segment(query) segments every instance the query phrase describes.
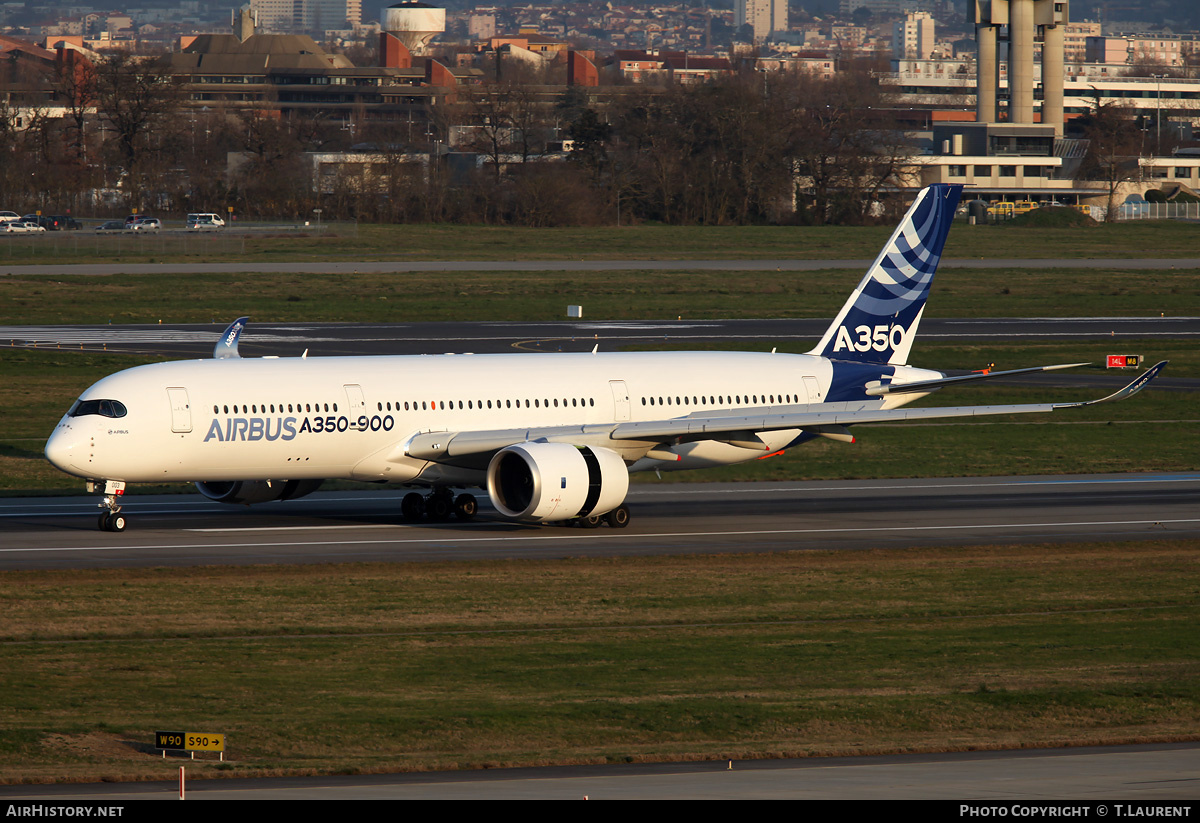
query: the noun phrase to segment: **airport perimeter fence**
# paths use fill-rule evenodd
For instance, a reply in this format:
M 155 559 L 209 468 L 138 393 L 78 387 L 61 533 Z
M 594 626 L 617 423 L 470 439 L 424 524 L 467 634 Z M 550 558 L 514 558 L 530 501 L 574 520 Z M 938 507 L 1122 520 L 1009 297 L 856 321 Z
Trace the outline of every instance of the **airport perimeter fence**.
M 212 232 L 191 232 L 181 229 L 167 229 L 156 232 L 109 231 L 97 232 L 92 227 L 76 230 L 51 231 L 28 234 L 0 234 L 0 262 L 17 261 L 36 264 L 39 258 L 85 262 L 133 257 L 142 258 L 153 256 L 157 262 L 167 262 L 176 257 L 237 257 L 247 253 L 247 243 L 259 239 L 313 237 L 357 238 L 357 223 L 324 223 L 320 226 L 299 224 L 253 224 L 247 223 Z
M 1117 219 L 1122 221 L 1127 220 L 1161 220 L 1165 219 L 1200 220 L 1200 202 L 1167 203 L 1145 202 L 1125 203 L 1118 206 Z

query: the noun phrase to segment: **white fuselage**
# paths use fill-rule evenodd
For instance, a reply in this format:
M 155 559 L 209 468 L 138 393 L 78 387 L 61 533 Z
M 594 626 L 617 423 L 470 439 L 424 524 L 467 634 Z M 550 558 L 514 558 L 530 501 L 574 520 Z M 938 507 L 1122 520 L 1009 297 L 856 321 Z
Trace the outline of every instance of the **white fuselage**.
M 128 369 L 99 381 L 82 394 L 81 400 L 118 400 L 126 409 L 124 417 L 64 416 L 47 444 L 46 455 L 62 470 L 85 478 L 141 482 L 343 478 L 396 482 L 476 484 L 482 481 L 482 467 L 447 466 L 406 455 L 405 444 L 424 432 L 470 432 L 562 426 L 592 427 L 617 423 L 705 415 L 721 410 L 774 409 L 826 403 L 834 373 L 831 361 L 818 356 L 728 352 L 681 352 L 677 353 L 528 354 L 235 359 L 171 362 Z M 723 442 L 704 441 L 676 446 L 679 460 L 667 463 L 642 458 L 653 443 L 626 443 L 616 448 L 633 468 L 693 468 L 741 462 L 763 454 Z M 923 395 L 896 395 L 883 399 L 862 397 L 855 404 L 862 409 L 895 407 Z M 788 445 L 800 432 L 791 429 L 764 433 L 761 440 L 772 450 Z M 895 366 L 905 379 L 918 379 L 938 373 Z

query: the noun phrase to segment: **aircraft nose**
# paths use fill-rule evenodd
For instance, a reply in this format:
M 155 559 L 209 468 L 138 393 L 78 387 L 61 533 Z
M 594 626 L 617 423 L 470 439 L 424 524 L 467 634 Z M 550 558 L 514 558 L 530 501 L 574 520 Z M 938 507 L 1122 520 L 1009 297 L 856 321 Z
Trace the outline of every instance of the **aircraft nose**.
M 45 446 L 44 453 L 49 462 L 57 468 L 67 473 L 75 474 L 74 459 L 78 449 L 78 437 L 69 427 L 61 426 L 52 433 Z

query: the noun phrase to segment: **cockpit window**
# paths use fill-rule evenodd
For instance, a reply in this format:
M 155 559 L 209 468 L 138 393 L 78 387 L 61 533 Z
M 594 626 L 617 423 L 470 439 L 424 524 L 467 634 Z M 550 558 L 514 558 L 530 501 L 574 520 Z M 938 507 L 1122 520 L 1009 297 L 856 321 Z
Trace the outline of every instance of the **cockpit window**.
M 67 414 L 71 417 L 78 417 L 90 415 L 98 415 L 111 418 L 118 418 L 126 416 L 128 410 L 120 401 L 104 399 L 96 400 L 80 400 L 76 401 Z

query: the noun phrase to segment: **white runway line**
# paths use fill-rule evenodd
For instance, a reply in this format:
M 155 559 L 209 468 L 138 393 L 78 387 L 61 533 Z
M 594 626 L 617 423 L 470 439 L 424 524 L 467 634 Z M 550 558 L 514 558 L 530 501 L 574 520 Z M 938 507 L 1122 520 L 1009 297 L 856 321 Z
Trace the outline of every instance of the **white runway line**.
M 1184 519 L 1048 522 L 947 525 L 941 526 L 894 526 L 847 528 L 828 528 L 647 533 L 620 531 L 598 534 L 581 534 L 461 537 L 455 533 L 417 538 L 383 538 L 379 539 L 314 541 L 287 543 L 257 542 L 217 544 L 203 543 L 199 544 L 101 545 L 69 547 L 0 548 L 2 554 L 113 551 L 134 552 L 148 550 L 283 548 L 335 546 L 440 544 L 444 546 L 487 543 L 558 543 L 574 541 L 617 540 L 622 538 L 680 540 L 695 538 L 780 536 L 786 535 L 895 533 L 900 532 L 934 532 L 1036 528 L 1161 526 L 1200 524 L 1199 519 Z M 260 529 L 188 529 L 194 533 L 238 533 Z M 303 530 L 307 527 L 282 527 L 276 531 Z M 327 528 L 360 529 L 364 526 L 347 525 Z M 416 528 L 412 526 L 392 526 L 397 529 Z

